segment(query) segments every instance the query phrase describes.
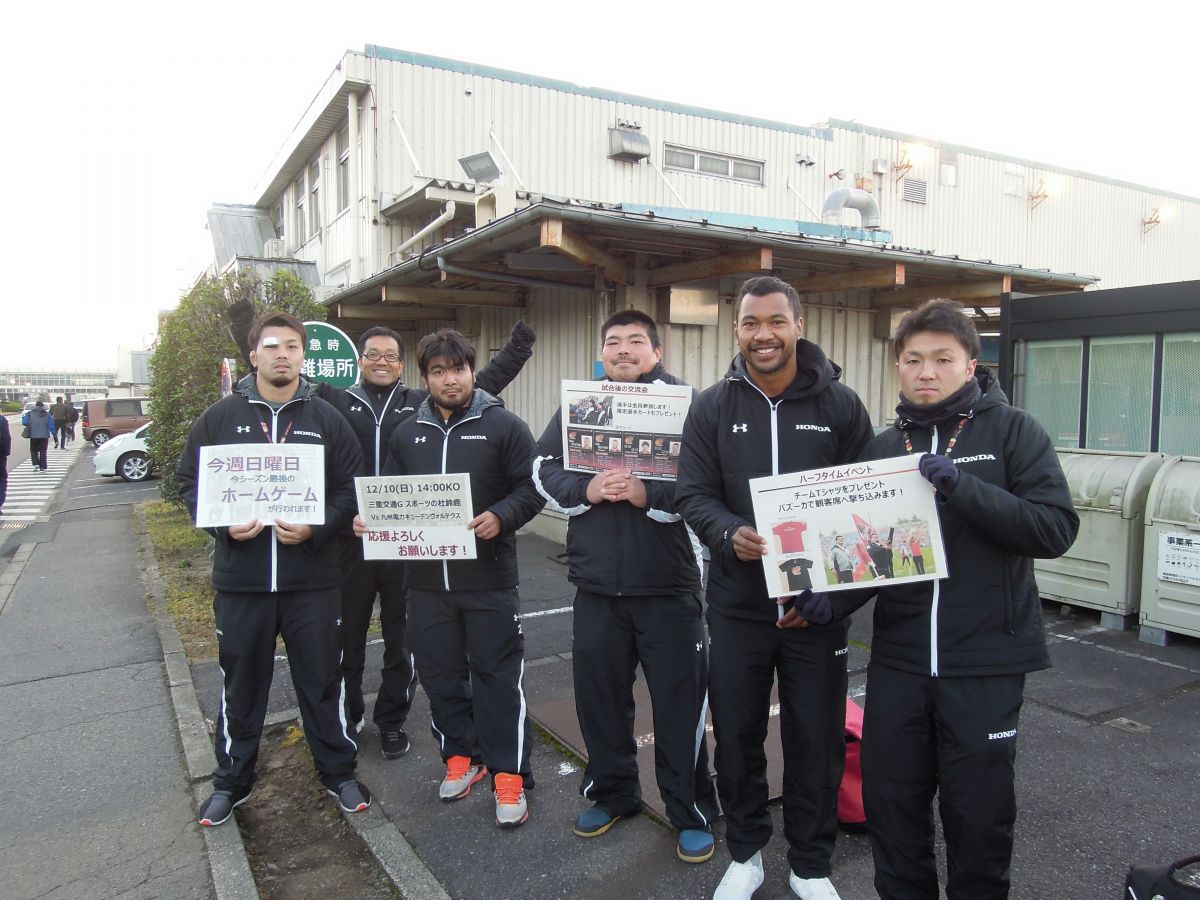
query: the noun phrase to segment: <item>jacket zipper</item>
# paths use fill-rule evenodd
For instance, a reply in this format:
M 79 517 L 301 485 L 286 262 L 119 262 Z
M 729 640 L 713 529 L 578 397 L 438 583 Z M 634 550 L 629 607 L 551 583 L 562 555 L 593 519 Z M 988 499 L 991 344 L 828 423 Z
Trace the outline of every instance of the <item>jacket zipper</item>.
M 934 580 L 933 587 L 930 627 L 930 665 L 932 677 L 939 677 L 938 637 L 938 622 L 940 591 L 940 581 Z M 937 454 L 938 436 L 937 427 L 933 426 L 931 430 L 931 447 L 929 453 Z
M 391 406 L 396 391 L 402 383 L 398 381 L 394 386 L 383 407 L 382 413 L 376 414 L 372 405 L 368 399 L 350 389 L 346 392 L 364 401 L 375 420 L 374 457 L 375 455 L 374 475 L 378 477 L 381 473 L 381 464 L 380 451 L 382 422 Z
M 774 403 L 751 379 L 747 378 L 745 382 L 756 390 L 767 402 L 770 413 L 771 451 L 771 475 L 779 475 L 779 452 L 778 429 L 778 418 L 777 413 L 778 407 L 782 402 L 782 397 Z M 781 619 L 785 613 L 783 606 L 777 606 L 777 619 Z
M 443 432 L 443 442 L 440 474 L 447 475 L 447 461 L 449 436 L 452 430 L 465 422 L 481 418 L 481 413 L 463 419 L 446 428 L 440 426 L 433 422 L 424 421 Z M 447 592 L 451 590 L 449 578 L 448 561 L 442 560 L 443 568 L 444 588 Z
M 278 540 L 273 523 L 271 527 L 271 540 L 270 593 L 278 592 L 277 579 L 278 563 L 277 548 Z M 276 443 L 277 435 L 278 413 L 292 403 L 297 401 L 291 400 L 281 406 L 278 411 L 263 401 L 258 401 L 250 399 L 249 403 L 259 403 L 267 407 L 272 417 L 272 425 L 270 439 L 271 444 Z

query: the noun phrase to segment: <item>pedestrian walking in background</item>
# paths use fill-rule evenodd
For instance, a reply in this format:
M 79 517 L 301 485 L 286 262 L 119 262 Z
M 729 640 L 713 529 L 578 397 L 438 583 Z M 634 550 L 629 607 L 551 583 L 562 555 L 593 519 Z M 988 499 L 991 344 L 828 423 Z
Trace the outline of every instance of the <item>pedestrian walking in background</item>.
M 55 403 L 50 407 L 49 412 L 55 423 L 56 428 L 55 449 L 65 449 L 66 429 L 69 417 L 69 406 L 65 404 L 63 396 L 58 396 Z
M 2 508 L 6 499 L 8 478 L 7 466 L 8 458 L 11 453 L 11 432 L 7 418 L 0 415 L 0 515 L 2 515 Z
M 48 467 L 47 452 L 49 440 L 57 434 L 57 425 L 45 407 L 45 403 L 40 400 L 36 402 L 35 408 L 24 413 L 22 423 L 25 428 L 24 436 L 29 439 L 31 467 L 39 471 L 45 471 Z

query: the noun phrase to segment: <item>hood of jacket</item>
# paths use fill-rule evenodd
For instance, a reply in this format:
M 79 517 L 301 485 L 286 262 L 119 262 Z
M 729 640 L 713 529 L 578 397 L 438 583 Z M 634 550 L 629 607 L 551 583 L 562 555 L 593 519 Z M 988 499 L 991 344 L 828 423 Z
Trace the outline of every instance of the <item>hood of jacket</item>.
M 494 406 L 504 407 L 502 400 L 477 387 L 473 391 L 471 403 L 465 408 L 455 411 L 449 421 L 445 420 L 437 410 L 432 396 L 427 397 L 425 402 L 421 403 L 417 412 L 417 417 L 419 421 L 435 425 L 440 428 L 447 429 L 463 419 L 476 417 L 489 407 Z
M 797 341 L 796 348 L 797 376 L 781 395 L 788 399 L 802 399 L 818 395 L 828 387 L 831 382 L 840 380 L 841 369 L 829 360 L 819 346 L 815 343 L 802 338 Z M 744 381 L 755 384 L 747 368 L 744 355 L 739 351 L 733 359 L 726 375 L 727 379 Z
M 251 401 L 268 403 L 261 395 L 257 386 L 256 374 L 252 373 L 243 377 L 235 387 L 234 391 L 241 394 Z M 316 390 L 313 384 L 301 376 L 299 380 L 299 388 L 291 400 L 306 400 L 315 395 Z

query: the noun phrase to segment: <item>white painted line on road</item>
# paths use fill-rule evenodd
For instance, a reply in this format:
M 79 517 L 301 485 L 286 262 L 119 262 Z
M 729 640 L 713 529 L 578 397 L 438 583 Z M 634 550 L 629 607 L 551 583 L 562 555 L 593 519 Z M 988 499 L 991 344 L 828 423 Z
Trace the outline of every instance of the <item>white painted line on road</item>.
M 574 608 L 571 606 L 553 609 L 537 611 L 521 614 L 519 617 L 523 619 L 572 612 Z
M 68 498 L 68 502 L 80 499 L 96 497 L 105 497 L 110 498 L 115 497 L 119 497 L 134 493 L 149 491 L 157 491 L 158 487 L 155 485 L 128 489 L 123 491 L 112 491 L 100 493 L 74 495 Z
M 1052 636 L 1056 637 L 1065 641 L 1069 641 L 1126 657 L 1193 674 L 1200 675 L 1200 670 L 1162 660 L 1149 655 L 1137 653 L 1112 647 L 1072 635 L 1051 632 Z

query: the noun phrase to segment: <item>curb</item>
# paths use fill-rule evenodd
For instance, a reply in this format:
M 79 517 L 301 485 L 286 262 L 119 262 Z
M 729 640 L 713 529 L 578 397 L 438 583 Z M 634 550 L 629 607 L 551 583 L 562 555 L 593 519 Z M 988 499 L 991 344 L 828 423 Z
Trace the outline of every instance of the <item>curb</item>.
M 139 546 L 142 556 L 142 578 L 147 594 L 153 599 L 152 608 L 158 630 L 178 731 L 197 806 L 207 797 L 207 783 L 213 764 L 209 725 L 201 711 L 187 656 L 167 607 L 166 594 L 140 505 L 132 506 L 140 531 Z M 450 900 L 449 895 L 376 800 L 370 809 L 362 813 L 342 814 L 402 896 L 427 900 Z M 259 897 L 235 818 L 219 828 L 202 828 L 214 887 L 219 900 L 236 900 Z M 298 708 L 271 713 L 264 725 L 300 720 Z M 6 571 L 0 579 L 0 598 L 4 596 Z
M 140 505 L 133 505 L 133 514 L 139 530 L 142 581 L 149 598 L 163 654 L 170 695 L 189 779 L 192 786 L 197 810 L 209 792 L 205 784 L 211 773 L 212 753 L 207 722 L 203 716 L 185 652 L 167 607 L 166 594 Z M 218 900 L 240 900 L 259 897 L 235 816 L 221 828 L 201 828 L 207 853 L 210 873 Z
M 2 614 L 17 582 L 33 552 L 37 543 L 22 543 L 15 552 L 11 561 L 0 574 L 0 614 Z

